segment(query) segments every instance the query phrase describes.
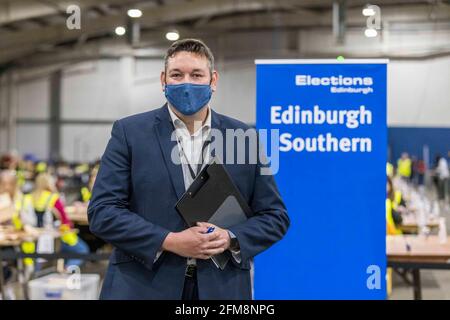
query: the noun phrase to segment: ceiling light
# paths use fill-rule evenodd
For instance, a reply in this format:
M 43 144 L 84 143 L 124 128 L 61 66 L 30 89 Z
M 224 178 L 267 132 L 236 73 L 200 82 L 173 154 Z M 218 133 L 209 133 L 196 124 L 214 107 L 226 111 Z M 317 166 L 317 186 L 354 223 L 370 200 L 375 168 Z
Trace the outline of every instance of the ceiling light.
M 129 9 L 127 12 L 128 16 L 132 18 L 138 18 L 142 16 L 142 11 L 138 9 Z
M 365 31 L 365 36 L 369 38 L 372 38 L 377 36 L 377 32 L 376 30 L 371 28 L 367 28 Z
M 178 31 L 173 30 L 175 31 L 170 31 L 166 33 L 166 39 L 170 41 L 174 41 L 178 40 L 180 36 L 179 35 Z
M 115 32 L 118 36 L 122 36 L 126 33 L 126 29 L 122 26 L 119 26 L 115 28 Z
M 362 11 L 362 14 L 365 16 L 374 16 L 376 13 L 374 9 L 369 7 L 368 8 L 364 8 Z

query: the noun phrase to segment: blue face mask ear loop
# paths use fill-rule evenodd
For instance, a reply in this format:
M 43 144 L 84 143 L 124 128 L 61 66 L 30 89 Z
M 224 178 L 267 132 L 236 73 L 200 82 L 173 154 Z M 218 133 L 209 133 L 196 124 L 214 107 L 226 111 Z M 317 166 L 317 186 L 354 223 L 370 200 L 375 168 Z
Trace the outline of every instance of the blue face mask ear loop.
M 211 86 L 212 82 L 212 72 L 210 75 L 211 80 L 210 78 L 210 81 L 209 86 Z M 213 89 L 211 88 L 212 93 L 213 91 Z

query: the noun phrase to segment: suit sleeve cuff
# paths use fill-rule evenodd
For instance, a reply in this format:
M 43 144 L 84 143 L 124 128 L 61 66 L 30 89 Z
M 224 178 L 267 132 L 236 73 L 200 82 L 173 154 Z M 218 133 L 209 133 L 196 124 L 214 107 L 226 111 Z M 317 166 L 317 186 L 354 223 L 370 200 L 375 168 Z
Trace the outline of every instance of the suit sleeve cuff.
M 237 246 L 229 249 L 232 255 L 232 257 L 237 263 L 241 263 L 242 261 L 239 245 L 239 242 L 237 242 L 237 238 L 234 233 L 228 230 L 228 232 L 230 236 L 231 239 L 236 239 Z

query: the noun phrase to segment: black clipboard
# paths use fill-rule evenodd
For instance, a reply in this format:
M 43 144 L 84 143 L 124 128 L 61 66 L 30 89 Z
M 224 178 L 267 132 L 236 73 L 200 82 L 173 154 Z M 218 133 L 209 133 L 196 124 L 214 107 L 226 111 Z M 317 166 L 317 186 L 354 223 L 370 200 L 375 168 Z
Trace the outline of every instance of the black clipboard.
M 215 156 L 200 172 L 187 190 L 178 201 L 175 205 L 175 207 L 189 227 L 195 226 L 197 222 L 208 222 L 225 229 L 240 223 L 244 222 L 252 215 L 252 211 L 240 192 L 234 184 L 224 166 Z M 211 257 L 216 266 L 223 270 L 230 257 L 226 252 L 221 254 Z

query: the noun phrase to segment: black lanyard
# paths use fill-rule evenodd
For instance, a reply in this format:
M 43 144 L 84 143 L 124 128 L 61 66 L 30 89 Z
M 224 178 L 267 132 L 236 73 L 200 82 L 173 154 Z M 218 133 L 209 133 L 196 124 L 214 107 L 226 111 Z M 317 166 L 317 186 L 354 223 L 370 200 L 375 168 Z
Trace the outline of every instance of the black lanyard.
M 181 148 L 182 153 L 186 161 L 187 167 L 188 165 L 189 172 L 193 180 L 195 179 L 201 169 L 203 165 L 204 159 L 204 152 L 207 147 L 211 142 L 211 141 L 208 136 L 207 140 L 205 140 L 202 146 L 199 162 L 195 171 L 193 169 L 189 162 L 189 161 L 188 157 L 187 157 L 181 142 L 179 138 L 177 138 L 177 140 Z

